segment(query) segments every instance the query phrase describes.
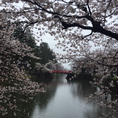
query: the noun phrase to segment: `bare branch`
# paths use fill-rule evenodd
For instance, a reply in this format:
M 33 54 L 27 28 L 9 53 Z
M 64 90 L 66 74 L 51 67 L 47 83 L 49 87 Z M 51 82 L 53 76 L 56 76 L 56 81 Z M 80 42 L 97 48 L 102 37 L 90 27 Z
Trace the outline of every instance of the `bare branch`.
M 62 21 L 61 22 L 63 26 L 65 30 L 66 29 L 70 27 L 76 27 L 81 28 L 85 30 L 93 30 L 93 28 L 89 26 L 80 25 L 79 23 L 69 23 Z
M 87 0 L 87 5 L 89 12 L 90 15 L 92 15 L 92 14 L 89 4 L 89 0 Z

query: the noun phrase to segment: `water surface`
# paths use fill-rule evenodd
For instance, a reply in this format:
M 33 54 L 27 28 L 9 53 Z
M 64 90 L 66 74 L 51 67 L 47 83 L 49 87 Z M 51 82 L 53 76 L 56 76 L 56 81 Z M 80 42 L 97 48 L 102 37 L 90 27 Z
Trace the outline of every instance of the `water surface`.
M 43 93 L 40 93 L 36 98 L 33 104 L 33 109 L 31 114 L 31 118 L 96 118 L 100 115 L 100 111 L 97 105 L 88 102 L 87 98 L 93 91 L 94 90 L 87 81 L 68 83 L 65 78 L 67 76 L 65 75 L 55 78 L 50 84 L 47 85 L 47 92 Z

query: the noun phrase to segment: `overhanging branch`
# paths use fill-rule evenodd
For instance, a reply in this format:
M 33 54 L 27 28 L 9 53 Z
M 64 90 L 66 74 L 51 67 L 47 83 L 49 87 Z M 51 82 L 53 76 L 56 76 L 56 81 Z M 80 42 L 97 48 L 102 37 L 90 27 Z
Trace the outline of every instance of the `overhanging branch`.
M 93 28 L 89 26 L 80 25 L 79 23 L 69 23 L 62 21 L 61 22 L 63 26 L 65 30 L 66 29 L 70 27 L 76 27 L 81 28 L 85 30 L 93 30 Z
M 24 0 L 22 1 L 33 3 L 31 4 L 35 5 L 40 8 L 40 10 L 44 11 L 45 12 L 53 15 L 54 17 L 55 15 L 62 18 L 73 18 L 82 19 L 84 18 L 88 20 L 92 23 L 93 26 L 85 26 L 81 24 L 77 23 L 70 23 L 60 20 L 60 21 L 65 29 L 69 28 L 70 27 L 76 27 L 86 30 L 92 30 L 92 32 L 97 32 L 103 34 L 112 38 L 115 38 L 118 42 L 118 34 L 111 31 L 109 31 L 106 29 L 105 29 L 100 25 L 101 23 L 93 19 L 93 16 L 92 18 L 91 13 L 89 5 L 89 0 L 87 0 L 87 4 L 89 11 L 89 13 L 83 16 L 73 15 L 59 14 L 61 13 L 56 12 L 46 9 L 42 6 L 41 5 L 40 3 L 32 0 Z

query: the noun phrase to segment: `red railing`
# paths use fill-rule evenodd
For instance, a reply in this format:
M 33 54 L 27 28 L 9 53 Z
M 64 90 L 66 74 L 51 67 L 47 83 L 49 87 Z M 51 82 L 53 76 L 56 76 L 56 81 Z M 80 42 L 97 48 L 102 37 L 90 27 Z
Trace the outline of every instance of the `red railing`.
M 72 73 L 72 71 L 60 70 L 53 70 L 49 72 L 52 73 L 61 73 L 65 74 Z

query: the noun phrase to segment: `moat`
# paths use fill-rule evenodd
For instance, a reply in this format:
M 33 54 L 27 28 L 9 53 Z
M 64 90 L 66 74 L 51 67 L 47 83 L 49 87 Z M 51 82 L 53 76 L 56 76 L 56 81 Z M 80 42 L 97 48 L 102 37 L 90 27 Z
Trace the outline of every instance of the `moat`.
M 32 112 L 30 116 L 30 118 L 97 118 L 100 116 L 101 110 L 103 111 L 101 112 L 106 112 L 102 109 L 100 108 L 95 104 L 91 102 L 88 102 L 88 99 L 87 99 L 90 94 L 94 92 L 95 88 L 94 90 L 89 83 L 84 81 L 76 82 L 72 82 L 68 83 L 66 79 L 66 75 L 60 75 L 54 79 L 53 80 L 51 83 L 47 84 L 47 92 L 41 93 L 38 95 L 36 97 L 34 101 L 33 106 Z

